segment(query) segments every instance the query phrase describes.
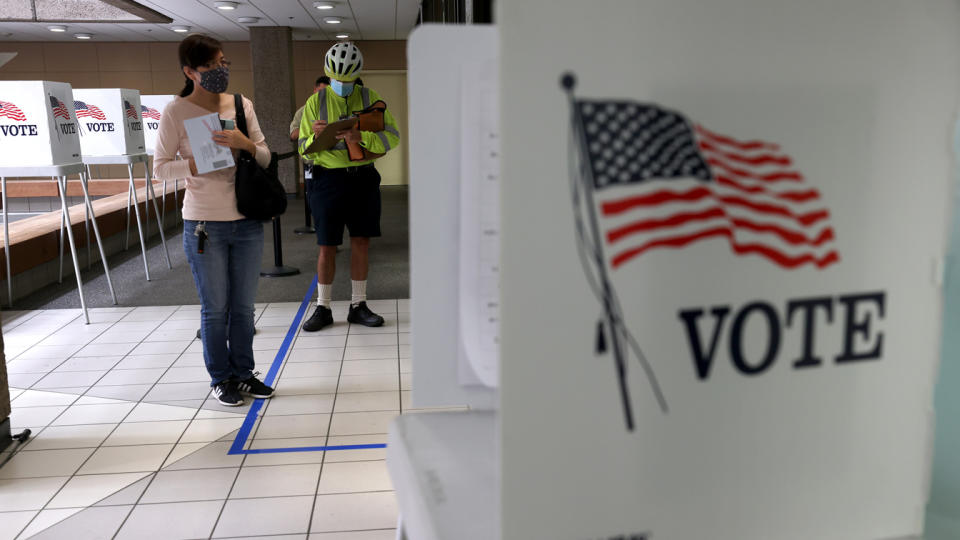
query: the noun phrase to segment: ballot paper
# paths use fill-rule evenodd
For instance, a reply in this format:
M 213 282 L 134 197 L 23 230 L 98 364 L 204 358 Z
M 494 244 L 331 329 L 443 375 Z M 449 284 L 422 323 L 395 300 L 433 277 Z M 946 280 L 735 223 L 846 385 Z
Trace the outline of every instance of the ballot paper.
M 218 113 L 212 113 L 205 115 L 188 119 L 183 122 L 187 133 L 198 173 L 203 174 L 216 170 L 232 167 L 235 163 L 230 149 L 216 144 L 213 140 L 213 133 L 221 130 L 221 124 Z

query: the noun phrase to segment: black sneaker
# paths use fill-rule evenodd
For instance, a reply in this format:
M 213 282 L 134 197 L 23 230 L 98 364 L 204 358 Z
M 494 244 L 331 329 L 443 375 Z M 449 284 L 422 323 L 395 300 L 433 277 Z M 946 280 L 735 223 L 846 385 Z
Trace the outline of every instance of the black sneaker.
M 265 384 L 256 377 L 259 373 L 254 373 L 251 377 L 238 383 L 237 384 L 239 391 L 254 398 L 262 399 L 271 398 L 275 390 Z
M 224 381 L 217 384 L 212 387 L 212 395 L 223 405 L 232 407 L 241 406 L 244 404 L 243 399 L 240 394 L 236 382 L 232 381 Z
M 364 301 L 350 307 L 347 320 L 351 323 L 358 324 L 370 327 L 378 327 L 384 325 L 384 318 L 372 312 Z
M 318 331 L 328 326 L 333 324 L 332 310 L 325 306 L 319 305 L 311 317 L 302 324 L 302 329 L 309 332 Z

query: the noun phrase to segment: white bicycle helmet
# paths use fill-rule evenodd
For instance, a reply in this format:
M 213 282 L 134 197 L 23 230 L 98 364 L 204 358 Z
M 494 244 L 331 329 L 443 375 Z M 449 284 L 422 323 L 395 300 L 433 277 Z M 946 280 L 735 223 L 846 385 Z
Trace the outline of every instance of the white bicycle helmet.
M 342 81 L 349 82 L 355 80 L 362 70 L 363 64 L 363 58 L 361 52 L 357 46 L 350 42 L 343 42 L 336 44 L 329 49 L 325 56 L 324 67 L 325 73 L 328 77 Z

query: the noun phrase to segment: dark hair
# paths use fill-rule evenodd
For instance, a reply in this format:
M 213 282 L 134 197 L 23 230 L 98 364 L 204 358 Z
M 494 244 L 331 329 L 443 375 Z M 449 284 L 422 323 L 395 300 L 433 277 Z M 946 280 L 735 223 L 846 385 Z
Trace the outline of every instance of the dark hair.
M 331 82 L 329 77 L 324 75 L 317 78 L 315 82 L 315 87 L 321 84 L 323 84 L 330 85 L 330 81 Z
M 179 46 L 178 53 L 181 70 L 184 66 L 195 69 L 208 63 L 214 59 L 218 52 L 222 51 L 222 46 L 221 42 L 209 36 L 202 34 L 191 34 L 182 41 Z M 191 94 L 193 91 L 194 82 L 186 76 L 185 86 L 180 93 L 180 97 L 185 97 Z
M 360 79 L 359 77 L 354 80 L 355 85 L 364 86 L 364 84 L 361 78 Z

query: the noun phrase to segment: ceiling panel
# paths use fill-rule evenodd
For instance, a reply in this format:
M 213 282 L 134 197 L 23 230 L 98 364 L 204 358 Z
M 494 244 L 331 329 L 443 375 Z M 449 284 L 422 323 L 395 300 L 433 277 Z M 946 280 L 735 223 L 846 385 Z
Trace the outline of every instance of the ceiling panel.
M 190 26 L 192 32 L 203 32 L 225 41 L 249 41 L 249 26 L 290 26 L 295 40 L 334 40 L 337 33 L 348 33 L 353 40 L 380 40 L 405 39 L 414 26 L 418 16 L 420 0 L 333 0 L 335 9 L 321 11 L 313 7 L 313 0 L 238 0 L 238 8 L 229 12 L 214 8 L 214 0 L 137 0 L 143 5 L 174 19 L 170 25 L 151 23 L 68 23 L 69 30 L 65 33 L 53 33 L 46 30 L 47 23 L 0 22 L 0 41 L 75 41 L 73 34 L 80 32 L 93 33 L 95 41 L 180 41 L 184 35 L 173 32 L 169 26 L 178 25 Z M 343 23 L 339 25 L 324 24 L 323 17 L 342 17 Z M 240 17 L 256 17 L 260 19 L 256 24 L 243 24 L 236 21 Z

